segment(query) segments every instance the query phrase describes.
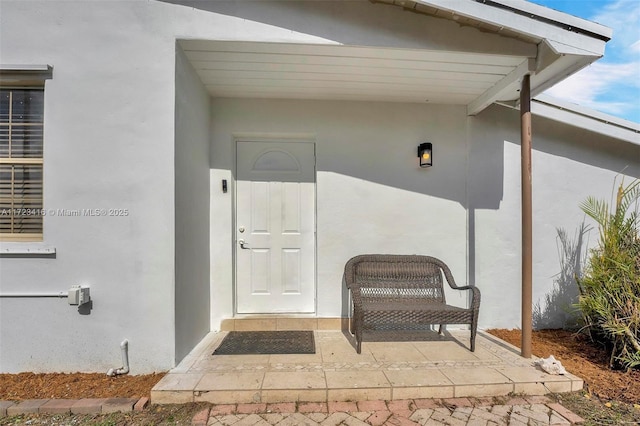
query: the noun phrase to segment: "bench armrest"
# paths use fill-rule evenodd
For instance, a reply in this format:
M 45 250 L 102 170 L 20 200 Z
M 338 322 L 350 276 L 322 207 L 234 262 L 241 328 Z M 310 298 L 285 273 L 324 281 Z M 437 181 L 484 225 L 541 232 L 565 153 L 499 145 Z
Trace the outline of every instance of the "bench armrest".
M 481 296 L 480 291 L 477 287 L 473 286 L 459 286 L 456 284 L 452 274 L 449 268 L 445 263 L 438 260 L 438 263 L 444 274 L 448 284 L 449 284 L 450 288 L 457 290 L 472 290 L 472 299 L 470 309 L 476 310 L 479 308 Z
M 481 295 L 480 291 L 477 287 L 473 286 L 463 286 L 459 287 L 455 287 L 456 290 L 471 290 L 472 292 L 472 299 L 470 308 L 473 309 L 478 309 L 480 304 Z

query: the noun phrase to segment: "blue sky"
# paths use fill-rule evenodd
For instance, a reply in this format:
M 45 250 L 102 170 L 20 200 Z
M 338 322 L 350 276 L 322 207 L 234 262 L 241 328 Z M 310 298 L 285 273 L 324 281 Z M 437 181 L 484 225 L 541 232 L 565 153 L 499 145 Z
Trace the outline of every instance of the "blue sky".
M 529 0 L 535 3 L 566 13 L 599 23 L 613 29 L 613 38 L 607 43 L 604 57 L 545 92 L 546 94 L 640 124 L 640 0 Z

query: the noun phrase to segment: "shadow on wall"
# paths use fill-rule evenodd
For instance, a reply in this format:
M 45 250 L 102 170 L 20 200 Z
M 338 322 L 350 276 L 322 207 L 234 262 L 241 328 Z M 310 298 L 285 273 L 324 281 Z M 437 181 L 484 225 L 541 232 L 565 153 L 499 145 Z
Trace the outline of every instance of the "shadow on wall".
M 412 13 L 408 13 L 399 7 L 367 1 L 247 1 L 223 0 L 209 1 L 187 0 L 162 0 L 163 2 L 259 23 L 311 35 L 343 44 L 360 46 L 371 45 L 383 47 L 423 48 L 436 49 L 447 46 L 452 50 L 464 51 L 477 49 L 484 50 L 488 48 L 499 54 L 505 42 L 511 45 L 515 43 L 504 39 L 499 40 L 494 36 L 469 27 L 459 32 L 459 24 L 453 21 Z M 457 29 L 460 34 L 454 38 L 446 36 Z
M 534 329 L 546 329 L 573 328 L 580 321 L 580 314 L 575 305 L 578 301 L 578 288 L 577 281 L 581 276 L 587 253 L 585 241 L 589 229 L 583 221 L 574 234 L 573 238 L 569 237 L 566 230 L 557 228 L 557 242 L 560 265 L 560 271 L 554 279 L 552 291 L 545 296 L 543 302 L 539 301 L 534 305 L 533 320 Z
M 533 137 L 533 150 L 537 151 L 566 159 L 601 169 L 623 174 L 635 178 L 640 178 L 640 145 L 595 133 L 583 128 L 564 124 L 542 117 L 533 115 L 532 119 Z M 499 120 L 501 116 L 509 123 L 519 124 L 518 111 L 495 105 L 487 109 L 482 115 L 483 119 L 490 120 Z M 513 141 L 519 141 L 519 134 L 514 134 Z M 519 132 L 517 127 L 513 130 Z
M 392 210 L 394 206 L 403 206 L 404 211 L 415 210 L 418 204 L 427 200 L 415 195 L 426 195 L 443 200 L 453 201 L 466 208 L 469 196 L 467 189 L 467 124 L 469 120 L 464 107 L 453 105 L 430 105 L 375 102 L 260 99 L 253 100 L 235 99 L 213 99 L 213 141 L 210 157 L 212 167 L 219 170 L 233 169 L 235 150 L 231 135 L 239 129 L 248 134 L 295 134 L 312 135 L 316 142 L 316 167 L 318 173 L 324 173 L 326 185 L 339 185 L 340 191 L 335 191 L 336 186 L 327 189 L 332 198 L 340 196 L 353 206 L 360 205 L 364 224 L 369 219 L 368 212 Z M 483 145 L 473 150 L 481 160 L 473 162 L 473 179 L 483 179 L 482 183 L 473 186 L 480 189 L 474 208 L 498 209 L 503 195 L 503 133 L 489 132 L 475 132 L 471 145 Z M 434 143 L 434 167 L 427 169 L 418 167 L 417 146 L 426 141 Z M 331 176 L 356 178 L 347 185 L 340 179 L 329 180 Z M 422 210 L 423 220 L 427 221 L 437 212 Z M 432 223 L 437 223 L 438 217 L 433 217 Z M 405 191 L 390 192 L 389 189 Z

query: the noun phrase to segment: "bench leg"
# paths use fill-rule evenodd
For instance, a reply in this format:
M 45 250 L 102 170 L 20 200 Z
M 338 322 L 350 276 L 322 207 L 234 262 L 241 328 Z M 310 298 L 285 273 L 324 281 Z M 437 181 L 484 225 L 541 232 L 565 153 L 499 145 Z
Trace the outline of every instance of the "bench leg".
M 471 352 L 475 352 L 475 342 L 477 331 L 477 316 L 472 319 L 471 330 L 471 337 L 470 342 Z
M 361 354 L 362 338 L 362 331 L 360 327 L 356 326 L 354 334 L 354 336 L 356 340 L 356 349 L 358 354 Z
M 476 334 L 475 330 L 472 329 L 471 333 L 471 337 L 470 342 L 471 352 L 475 352 L 475 340 Z
M 362 336 L 362 328 L 364 320 L 362 311 L 354 306 L 354 310 L 351 324 L 353 328 L 353 334 L 356 340 L 356 349 L 358 354 L 362 353 L 361 352 Z

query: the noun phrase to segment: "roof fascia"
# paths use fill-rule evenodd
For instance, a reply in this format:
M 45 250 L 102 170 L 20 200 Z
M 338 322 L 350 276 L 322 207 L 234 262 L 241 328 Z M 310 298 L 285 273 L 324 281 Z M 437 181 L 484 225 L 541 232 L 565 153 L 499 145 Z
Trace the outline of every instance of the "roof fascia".
M 559 54 L 573 54 L 577 48 L 590 55 L 603 56 L 605 43 L 611 38 L 612 32 L 609 28 L 567 14 L 531 4 L 525 1 L 521 0 L 415 0 L 418 3 L 472 19 L 513 31 L 538 40 L 551 40 L 558 43 Z
M 569 28 L 572 31 L 582 31 L 586 33 L 590 33 L 597 37 L 601 37 L 607 41 L 611 39 L 612 35 L 612 29 L 600 24 L 543 6 L 528 1 L 518 0 L 492 0 L 491 3 L 498 4 L 509 8 L 516 9 L 531 16 L 534 19 L 538 18 L 550 22 L 554 22 Z M 485 0 L 479 0 L 479 1 L 489 3 Z
M 453 2 L 445 0 L 418 0 L 422 3 L 430 3 L 432 7 L 446 7 L 450 10 L 456 9 L 452 13 L 466 16 L 475 14 L 475 19 L 508 28 L 538 40 L 535 65 L 524 62 L 512 72 L 473 101 L 467 105 L 467 114 L 476 115 L 493 102 L 517 101 L 519 97 L 519 84 L 523 76 L 527 74 L 531 75 L 531 95 L 535 96 L 562 80 L 599 59 L 604 53 L 604 47 L 611 33 L 609 28 L 520 0 L 461 0 Z M 578 32 L 578 27 L 572 25 L 580 25 L 585 29 Z
M 546 118 L 560 123 L 579 128 L 636 145 L 640 145 L 640 124 L 615 117 L 588 108 L 562 101 L 547 95 L 539 95 L 532 99 L 531 106 L 531 110 L 534 115 Z M 499 103 L 499 105 L 516 109 L 518 105 L 505 103 Z

